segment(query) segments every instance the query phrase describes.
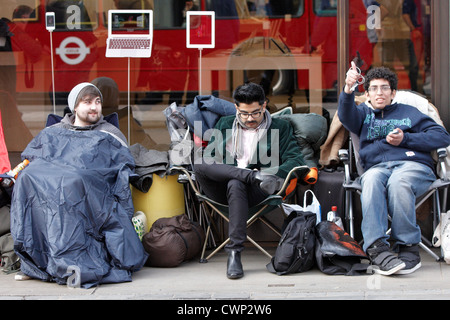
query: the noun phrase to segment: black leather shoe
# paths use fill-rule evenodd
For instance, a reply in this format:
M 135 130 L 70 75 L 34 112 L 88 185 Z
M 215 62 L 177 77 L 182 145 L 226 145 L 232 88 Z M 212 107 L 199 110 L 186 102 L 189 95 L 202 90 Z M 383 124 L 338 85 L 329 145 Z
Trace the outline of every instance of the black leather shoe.
M 273 174 L 261 173 L 263 172 L 258 171 L 255 176 L 255 179 L 260 182 L 259 187 L 260 185 L 261 190 L 270 195 L 273 194 L 281 189 L 283 185 L 284 181 L 283 179 Z
M 237 279 L 242 278 L 244 274 L 243 271 L 241 260 L 241 255 L 239 251 L 235 250 L 231 250 L 229 253 L 228 257 L 227 266 L 227 277 L 230 279 Z

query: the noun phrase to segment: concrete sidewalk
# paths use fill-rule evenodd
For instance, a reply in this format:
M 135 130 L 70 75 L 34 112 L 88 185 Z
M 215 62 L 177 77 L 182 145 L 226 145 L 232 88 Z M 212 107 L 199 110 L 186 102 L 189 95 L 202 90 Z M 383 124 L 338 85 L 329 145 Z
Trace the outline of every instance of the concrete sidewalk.
M 25 300 L 51 299 L 68 300 L 147 300 L 177 300 L 181 299 L 222 300 L 268 300 L 324 299 L 366 300 L 383 299 L 450 299 L 450 266 L 443 262 L 437 262 L 421 250 L 422 268 L 409 275 L 386 276 L 374 275 L 350 276 L 333 276 L 325 275 L 315 268 L 307 272 L 286 276 L 278 276 L 267 272 L 265 265 L 269 262 L 268 258 L 255 249 L 247 247 L 242 256 L 245 275 L 242 279 L 230 280 L 225 276 L 227 255 L 222 251 L 205 264 L 201 264 L 196 261 L 187 262 L 176 268 L 155 268 L 145 267 L 138 272 L 134 273 L 132 282 L 116 284 L 105 284 L 90 289 L 72 288 L 62 285 L 35 280 L 15 281 L 14 274 L 0 274 L 0 299 Z

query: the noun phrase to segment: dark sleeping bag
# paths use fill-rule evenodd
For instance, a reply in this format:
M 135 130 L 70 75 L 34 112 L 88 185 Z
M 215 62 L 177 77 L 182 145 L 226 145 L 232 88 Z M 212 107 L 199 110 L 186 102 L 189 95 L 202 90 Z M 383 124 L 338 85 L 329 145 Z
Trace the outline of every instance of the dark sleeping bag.
M 131 221 L 134 210 L 128 178 L 133 175 L 134 161 L 130 151 L 108 133 L 97 131 L 75 131 L 53 127 L 48 127 L 39 133 L 30 143 L 21 155 L 23 159 L 28 159 L 32 162 L 20 173 L 14 188 L 11 207 L 11 232 L 14 239 L 14 248 L 21 260 L 21 269 L 25 274 L 38 279 L 66 284 L 72 270 L 79 269 L 81 286 L 87 288 L 103 283 L 113 283 L 131 281 L 131 273 L 140 269 L 148 258 Z

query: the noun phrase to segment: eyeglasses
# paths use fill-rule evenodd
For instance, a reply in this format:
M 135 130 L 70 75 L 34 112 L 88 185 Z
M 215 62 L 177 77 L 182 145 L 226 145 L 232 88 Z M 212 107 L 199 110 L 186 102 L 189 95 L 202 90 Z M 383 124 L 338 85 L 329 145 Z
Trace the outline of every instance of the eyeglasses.
M 383 85 L 379 87 L 377 86 L 370 86 L 368 89 L 368 91 L 374 93 L 378 92 L 379 88 L 380 90 L 381 88 L 382 92 L 389 92 L 391 89 L 392 88 L 388 85 Z
M 248 119 L 250 115 L 254 119 L 256 119 L 260 117 L 262 113 L 262 109 L 258 110 L 260 111 L 251 112 L 253 113 L 238 112 L 239 117 L 243 119 Z

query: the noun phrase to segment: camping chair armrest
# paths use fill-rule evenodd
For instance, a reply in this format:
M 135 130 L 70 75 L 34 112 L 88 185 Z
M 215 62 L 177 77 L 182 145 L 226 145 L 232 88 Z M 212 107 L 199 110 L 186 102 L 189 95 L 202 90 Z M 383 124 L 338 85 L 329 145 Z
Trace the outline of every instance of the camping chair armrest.
M 447 154 L 447 152 L 446 148 L 440 148 L 436 150 L 438 151 L 437 152 L 439 160 L 442 161 L 446 158 Z
M 167 170 L 171 173 L 175 171 L 175 172 L 178 171 L 183 172 L 181 173 L 186 174 L 190 176 L 190 172 L 185 168 L 181 166 L 173 166 L 171 167 Z
M 300 180 L 304 177 L 305 170 L 308 169 L 308 170 L 310 169 L 307 165 L 303 165 L 301 166 L 297 166 L 291 169 L 288 173 L 285 179 L 285 184 L 289 182 L 290 179 L 296 178 Z M 303 175 L 301 174 L 302 172 L 303 174 Z
M 351 179 L 350 172 L 350 159 L 349 154 L 347 149 L 340 149 L 338 152 L 339 157 L 340 161 L 342 161 L 344 165 L 345 176 L 345 180 L 344 183 L 349 183 Z
M 291 169 L 284 180 L 283 184 L 281 188 L 276 194 L 277 195 L 282 195 L 286 190 L 289 185 L 291 180 L 295 178 L 297 178 L 297 185 L 301 180 L 302 182 L 303 177 L 304 176 L 299 173 L 304 173 L 306 169 L 310 170 L 309 166 L 304 165 L 302 166 L 298 166 Z
M 339 158 L 344 164 L 347 163 L 348 165 L 349 161 L 349 154 L 347 149 L 339 149 L 338 154 Z
M 437 151 L 438 159 L 441 169 L 441 176 L 443 180 L 447 180 L 447 170 L 445 162 L 445 160 L 447 156 L 447 152 L 446 148 L 440 148 L 435 151 Z
M 290 171 L 286 177 L 285 179 L 285 183 L 292 179 L 293 178 L 297 178 L 299 181 L 303 179 L 308 173 L 304 174 L 306 169 L 308 169 L 308 172 L 312 169 L 307 166 L 308 165 L 304 165 L 300 166 L 297 166 L 290 170 Z
M 174 166 L 168 169 L 170 173 L 174 172 L 178 172 L 177 171 L 184 175 L 183 179 L 184 178 L 187 178 L 190 185 L 195 193 L 200 194 L 200 192 L 196 183 L 194 182 L 193 177 L 193 173 L 186 169 L 186 168 L 179 166 Z

